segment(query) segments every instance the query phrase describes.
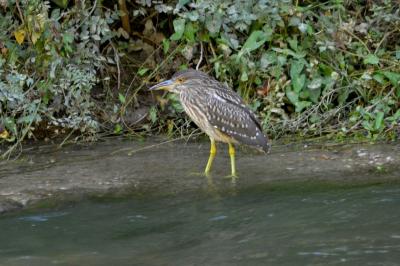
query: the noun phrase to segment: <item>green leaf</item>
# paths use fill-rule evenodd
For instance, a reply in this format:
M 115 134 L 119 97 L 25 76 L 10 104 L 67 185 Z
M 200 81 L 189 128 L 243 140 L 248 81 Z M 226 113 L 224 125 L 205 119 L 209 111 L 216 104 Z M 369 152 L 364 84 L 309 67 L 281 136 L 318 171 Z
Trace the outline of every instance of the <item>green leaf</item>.
M 384 76 L 383 74 L 379 73 L 375 74 L 374 73 L 373 78 L 374 80 L 381 84 L 384 84 L 388 81 L 385 81 Z
M 333 71 L 332 67 L 323 63 L 319 63 L 319 68 L 324 75 L 325 76 L 326 76 L 330 77 Z
M 298 61 L 293 61 L 291 65 L 290 73 L 290 77 L 293 78 L 299 75 L 300 74 L 304 67 L 304 62 Z
M 15 121 L 15 119 L 10 117 L 6 117 L 4 120 L 4 124 L 7 129 L 11 132 L 12 132 L 13 135 L 16 135 L 17 133 L 17 127 Z
M 388 78 L 390 82 L 391 82 L 393 86 L 398 87 L 396 86 L 400 86 L 400 73 L 398 73 L 387 71 L 382 71 L 381 73 L 387 78 Z
M 400 109 L 398 109 L 395 114 L 394 114 L 391 116 L 386 118 L 387 121 L 392 123 L 394 124 L 398 123 L 397 122 L 400 118 Z
M 62 36 L 63 36 L 63 42 L 65 46 L 65 44 L 69 44 L 73 43 L 74 39 L 74 34 L 73 34 L 69 32 L 65 32 Z
M 288 88 L 286 90 L 286 95 L 291 103 L 295 105 L 298 103 L 299 99 L 298 99 L 299 97 L 297 93 L 292 90 Z
M 319 102 L 319 98 L 321 94 L 321 88 L 314 89 L 310 89 L 308 88 L 309 95 L 309 99 L 314 103 L 318 103 Z
M 164 38 L 162 42 L 163 48 L 164 55 L 165 53 L 166 55 L 170 47 L 170 41 L 166 38 Z
M 242 47 L 242 51 L 245 51 L 250 52 L 255 50 L 262 46 L 267 40 L 267 35 L 265 32 L 261 31 L 253 31 Z
M 382 128 L 383 124 L 384 112 L 381 111 L 376 114 L 376 115 L 374 127 L 375 130 L 378 131 Z
M 140 68 L 137 73 L 138 73 L 138 75 L 142 76 L 146 74 L 144 73 L 146 73 L 150 70 L 147 68 Z
M 116 124 L 114 128 L 114 134 L 120 134 L 121 133 L 123 129 L 121 125 L 120 124 Z
M 307 54 L 307 52 L 303 51 L 295 52 L 291 50 L 286 48 L 287 49 L 276 48 L 272 48 L 272 50 L 286 55 L 290 55 L 297 59 L 304 58 Z
M 294 90 L 296 93 L 300 93 L 304 86 L 305 85 L 306 77 L 304 74 L 299 75 L 301 76 L 296 76 L 292 78 L 292 86 Z
M 220 30 L 222 23 L 223 19 L 221 14 L 218 12 L 211 16 L 207 16 L 205 23 L 207 29 L 210 33 L 213 37 L 214 36 L 220 32 Z
M 155 123 L 157 120 L 157 109 L 153 106 L 152 106 L 149 111 L 150 119 L 153 122 L 151 123 Z
M 118 98 L 119 96 L 119 101 L 123 104 L 125 104 L 126 101 L 125 96 L 120 93 L 119 92 Z
M 288 39 L 288 41 L 289 45 L 292 50 L 297 51 L 298 49 L 298 40 L 295 38 L 291 39 Z
M 375 65 L 379 63 L 379 58 L 375 55 L 373 54 L 369 54 L 364 58 L 363 63 L 366 64 L 370 64 Z
M 66 8 L 68 6 L 69 0 L 50 0 L 57 5 L 62 8 Z
M 373 130 L 372 126 L 370 122 L 366 120 L 365 119 L 362 123 L 363 126 L 366 130 L 370 131 L 374 131 Z
M 197 29 L 192 25 L 194 24 L 190 22 L 186 24 L 184 34 L 185 38 L 190 42 L 194 42 L 195 40 L 195 34 L 197 31 Z
M 248 80 L 248 75 L 246 71 L 243 71 L 240 78 L 241 81 L 244 82 Z
M 185 28 L 185 19 L 184 19 L 178 18 L 180 19 L 175 19 L 173 22 L 174 29 L 175 33 L 170 37 L 171 40 L 175 40 L 176 41 L 181 39 L 183 35 Z
M 343 105 L 346 101 L 351 91 L 351 90 L 345 87 L 343 88 L 339 91 L 339 93 L 338 100 L 340 105 Z
M 184 6 L 185 5 L 191 1 L 189 0 L 179 0 L 177 5 L 177 9 L 178 9 Z
M 300 101 L 294 106 L 296 107 L 295 110 L 298 114 L 299 113 L 304 109 L 310 106 L 312 103 L 308 101 Z
M 292 85 L 293 88 L 296 93 L 300 93 L 300 92 L 303 88 L 305 84 L 306 78 L 305 74 L 300 74 L 302 71 L 304 67 L 304 62 L 296 60 L 297 61 L 292 61 L 290 72 L 290 74 Z

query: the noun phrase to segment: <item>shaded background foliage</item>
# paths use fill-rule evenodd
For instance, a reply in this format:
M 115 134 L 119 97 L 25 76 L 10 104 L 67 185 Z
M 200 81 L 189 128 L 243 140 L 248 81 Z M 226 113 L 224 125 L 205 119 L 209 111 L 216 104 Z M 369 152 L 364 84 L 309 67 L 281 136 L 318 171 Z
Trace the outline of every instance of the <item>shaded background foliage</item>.
M 194 128 L 183 113 L 182 108 L 174 95 L 150 95 L 146 90 L 148 84 L 169 76 L 179 69 L 197 66 L 234 88 L 259 115 L 266 132 L 274 138 L 287 134 L 306 136 L 330 135 L 337 137 L 397 138 L 399 133 L 400 61 L 400 10 L 398 1 L 350 1 L 338 0 L 316 1 L 263 0 L 257 1 L 222 0 L 176 1 L 132 0 L 109 1 L 57 0 L 52 1 L 0 0 L 0 141 L 19 145 L 24 138 L 50 138 L 61 134 L 80 138 L 93 139 L 109 134 L 128 133 L 138 135 L 160 132 L 165 132 L 172 136 L 189 134 Z

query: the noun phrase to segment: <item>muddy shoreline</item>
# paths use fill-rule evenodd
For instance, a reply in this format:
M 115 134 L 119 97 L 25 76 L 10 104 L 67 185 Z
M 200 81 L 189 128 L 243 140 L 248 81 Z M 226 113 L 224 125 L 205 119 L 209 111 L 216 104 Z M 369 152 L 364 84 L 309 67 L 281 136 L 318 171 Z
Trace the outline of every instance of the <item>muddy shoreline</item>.
M 33 207 L 50 206 L 70 201 L 76 201 L 90 197 L 138 197 L 170 195 L 210 189 L 210 186 L 221 191 L 232 189 L 231 181 L 223 177 L 229 174 L 229 158 L 226 145 L 220 144 L 210 180 L 198 174 L 202 171 L 208 156 L 209 142 L 192 140 L 188 142 L 180 141 L 165 143 L 163 141 L 139 142 L 115 139 L 89 145 L 73 145 L 58 149 L 56 145 L 34 145 L 15 161 L 0 161 L 0 214 Z M 237 151 L 237 166 L 239 178 L 235 186 L 242 188 L 251 187 L 278 181 L 293 180 L 324 180 L 339 183 L 371 183 L 395 181 L 400 180 L 400 142 L 392 143 L 339 145 L 335 144 L 307 144 L 273 145 L 270 155 L 260 154 L 245 148 Z

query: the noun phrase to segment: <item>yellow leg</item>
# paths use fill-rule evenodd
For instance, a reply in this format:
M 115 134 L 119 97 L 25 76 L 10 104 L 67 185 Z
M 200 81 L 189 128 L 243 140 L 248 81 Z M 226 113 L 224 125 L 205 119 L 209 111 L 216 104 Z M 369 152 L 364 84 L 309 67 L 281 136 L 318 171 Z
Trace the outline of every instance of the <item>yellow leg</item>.
M 231 173 L 232 177 L 236 177 L 236 173 L 235 158 L 235 149 L 233 144 L 229 143 L 229 153 L 231 161 Z
M 209 173 L 211 169 L 214 158 L 216 154 L 217 150 L 215 142 L 215 140 L 210 138 L 211 145 L 210 149 L 210 153 L 209 157 L 205 170 L 205 175 L 209 175 Z

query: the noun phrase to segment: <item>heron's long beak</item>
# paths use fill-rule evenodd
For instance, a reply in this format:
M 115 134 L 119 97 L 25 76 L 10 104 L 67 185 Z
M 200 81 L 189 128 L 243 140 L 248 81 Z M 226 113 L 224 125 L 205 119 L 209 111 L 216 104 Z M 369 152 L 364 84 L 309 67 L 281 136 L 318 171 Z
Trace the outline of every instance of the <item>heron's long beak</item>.
M 171 88 L 174 84 L 175 83 L 171 80 L 166 80 L 164 81 L 159 83 L 149 88 L 149 90 L 170 90 Z

